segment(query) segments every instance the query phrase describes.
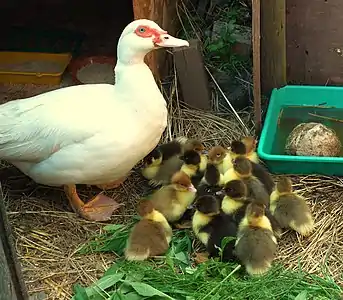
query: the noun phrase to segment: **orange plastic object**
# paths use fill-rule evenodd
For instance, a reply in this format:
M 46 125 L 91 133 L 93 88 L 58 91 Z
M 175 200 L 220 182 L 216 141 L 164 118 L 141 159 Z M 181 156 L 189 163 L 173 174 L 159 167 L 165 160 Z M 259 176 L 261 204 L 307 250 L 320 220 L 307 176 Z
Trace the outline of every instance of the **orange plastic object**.
M 0 83 L 20 83 L 43 84 L 56 85 L 60 84 L 62 76 L 72 58 L 71 53 L 64 53 L 60 54 L 50 53 L 24 52 L 0 52 L 0 66 L 4 65 L 25 63 L 36 62 L 44 62 L 55 63 L 61 67 L 56 72 L 52 73 L 20 71 L 13 71 L 0 68 Z

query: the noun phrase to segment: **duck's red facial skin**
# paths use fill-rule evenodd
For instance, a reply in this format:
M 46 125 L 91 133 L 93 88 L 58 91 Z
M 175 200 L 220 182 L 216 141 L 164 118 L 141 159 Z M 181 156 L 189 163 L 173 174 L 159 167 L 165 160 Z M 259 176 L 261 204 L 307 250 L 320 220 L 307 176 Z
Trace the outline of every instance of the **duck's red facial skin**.
M 167 32 L 165 31 L 159 31 L 155 29 L 149 27 L 147 26 L 141 25 L 136 28 L 135 33 L 138 36 L 144 38 L 149 38 L 153 37 L 153 42 L 154 44 L 163 42 L 162 41 L 161 36 L 163 34 L 167 34 Z

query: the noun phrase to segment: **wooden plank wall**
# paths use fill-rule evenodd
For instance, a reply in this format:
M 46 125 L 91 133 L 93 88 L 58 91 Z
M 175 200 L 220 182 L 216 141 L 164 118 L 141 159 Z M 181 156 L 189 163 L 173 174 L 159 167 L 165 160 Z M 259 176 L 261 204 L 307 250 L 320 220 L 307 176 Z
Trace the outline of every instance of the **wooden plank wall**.
M 262 95 L 269 96 L 273 88 L 282 86 L 286 84 L 286 27 L 285 23 L 286 7 L 286 0 L 261 0 L 261 81 Z
M 289 83 L 318 85 L 333 84 L 343 84 L 343 0 L 313 0 L 309 1 L 287 0 L 287 77 Z
M 178 27 L 178 19 L 176 15 L 176 10 L 177 0 L 133 0 L 134 17 L 135 19 L 144 18 L 149 19 L 154 21 L 162 28 L 172 35 L 175 35 Z M 166 75 L 171 65 L 170 54 L 166 53 L 165 49 L 161 49 L 151 53 L 147 56 L 146 61 L 152 70 L 154 75 L 156 79 L 159 79 L 165 75 Z

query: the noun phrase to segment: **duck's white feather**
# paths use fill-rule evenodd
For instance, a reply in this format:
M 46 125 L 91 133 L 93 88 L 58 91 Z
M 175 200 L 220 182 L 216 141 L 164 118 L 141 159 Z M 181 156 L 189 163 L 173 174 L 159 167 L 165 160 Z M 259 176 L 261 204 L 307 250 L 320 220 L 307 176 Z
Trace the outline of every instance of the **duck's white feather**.
M 74 86 L 51 91 L 34 97 L 13 101 L 0 106 L 0 158 L 11 162 L 38 183 L 50 185 L 58 185 L 75 183 L 98 184 L 112 181 L 126 175 L 136 163 L 151 151 L 157 144 L 166 126 L 167 118 L 166 103 L 157 87 L 150 70 L 146 65 L 139 65 L 124 67 L 117 65 L 116 73 L 120 78 L 120 84 L 113 85 L 107 84 L 94 84 Z

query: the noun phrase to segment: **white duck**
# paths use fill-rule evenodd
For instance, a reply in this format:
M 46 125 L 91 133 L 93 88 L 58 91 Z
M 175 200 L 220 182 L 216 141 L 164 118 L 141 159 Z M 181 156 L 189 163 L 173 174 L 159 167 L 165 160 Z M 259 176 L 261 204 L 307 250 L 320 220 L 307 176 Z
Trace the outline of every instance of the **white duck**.
M 187 41 L 175 38 L 169 35 L 154 22 L 146 19 L 132 21 L 123 31 L 118 43 L 118 57 L 115 71 L 116 84 L 88 84 L 68 87 L 44 93 L 33 97 L 11 101 L 0 106 L 0 159 L 10 162 L 38 183 L 51 186 L 64 186 L 65 192 L 74 211 L 84 218 L 99 221 L 108 220 L 119 204 L 113 199 L 100 194 L 85 204 L 79 197 L 76 191 L 76 184 L 96 185 L 105 189 L 117 187 L 123 182 L 133 166 L 148 154 L 158 143 L 167 123 L 167 114 L 166 103 L 154 80 L 152 73 L 143 60 L 146 54 L 152 50 L 162 47 L 174 47 L 189 46 Z

